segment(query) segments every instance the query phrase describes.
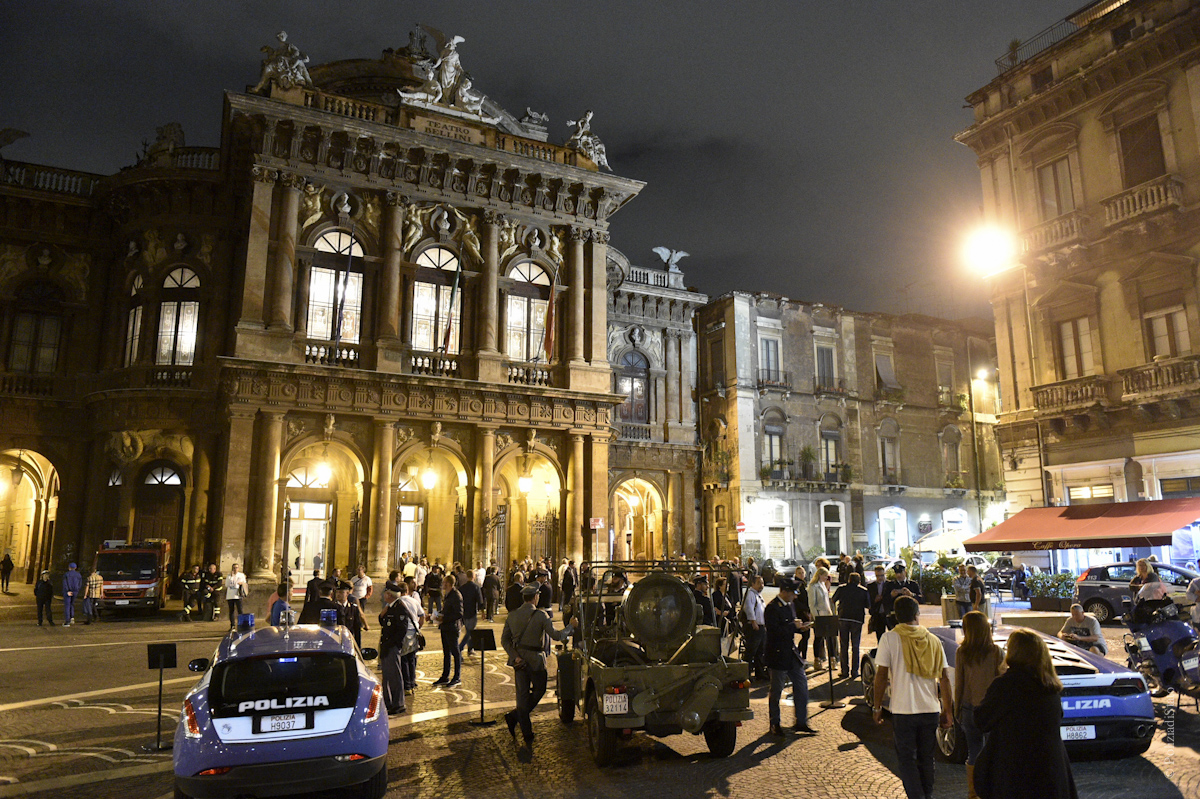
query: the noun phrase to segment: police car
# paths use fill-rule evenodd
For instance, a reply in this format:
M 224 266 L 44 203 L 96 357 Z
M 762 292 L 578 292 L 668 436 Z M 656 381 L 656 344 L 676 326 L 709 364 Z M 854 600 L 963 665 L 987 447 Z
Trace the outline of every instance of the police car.
M 204 657 L 190 662 L 189 669 L 205 673 L 184 700 L 174 741 L 175 799 L 245 796 L 281 796 L 353 786 L 355 797 L 382 799 L 387 786 L 388 721 L 380 685 L 364 662 L 378 656 L 374 649 L 359 651 L 349 630 L 332 624 L 253 628 L 253 615 L 240 618 L 238 629 L 222 639 L 211 661 Z
M 1070 755 L 1089 755 L 1122 757 L 1139 754 L 1149 749 L 1156 726 L 1153 703 L 1143 676 L 1125 666 L 1038 631 L 1048 646 L 1056 673 L 1063 684 L 1061 700 L 1063 712 L 1060 733 Z M 958 724 L 954 728 L 937 732 L 940 755 L 949 762 L 966 762 L 966 740 Z M 929 628 L 943 643 L 948 666 L 953 669 L 956 651 L 962 639 L 962 628 L 955 626 Z M 865 696 L 873 698 L 876 648 L 862 657 L 861 671 Z M 993 639 L 1003 649 L 1014 627 L 1003 625 L 994 628 Z

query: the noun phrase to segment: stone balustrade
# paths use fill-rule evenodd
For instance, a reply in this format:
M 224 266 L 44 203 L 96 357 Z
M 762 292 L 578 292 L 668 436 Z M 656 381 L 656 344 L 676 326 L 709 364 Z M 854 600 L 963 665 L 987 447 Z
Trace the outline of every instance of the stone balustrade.
M 1181 358 L 1165 359 L 1130 369 L 1120 371 L 1123 400 L 1142 400 L 1149 399 L 1156 395 L 1175 394 L 1200 389 L 1200 356 L 1189 356 Z
M 522 363 L 508 363 L 507 368 L 507 382 L 512 384 L 546 386 L 552 386 L 551 370 L 545 365 Z
M 1105 226 L 1113 226 L 1143 215 L 1172 207 L 1180 207 L 1183 202 L 1183 182 L 1173 175 L 1163 175 L 1101 201 L 1105 211 Z
M 646 424 L 622 423 L 620 429 L 620 437 L 622 440 L 635 441 L 650 441 L 652 437 L 650 425 Z
M 1050 413 L 1079 410 L 1099 405 L 1107 406 L 1111 404 L 1110 392 L 1111 380 L 1107 375 L 1094 375 L 1033 387 L 1035 406 L 1039 412 Z
M 1086 218 L 1079 212 L 1075 211 L 1045 222 L 1026 231 L 1022 237 L 1023 253 L 1033 253 L 1052 248 L 1068 245 L 1081 239 Z
M 38 190 L 72 195 L 83 198 L 91 197 L 100 180 L 99 176 L 68 170 L 20 162 L 4 161 L 0 183 Z
M 362 101 L 317 91 L 308 90 L 304 91 L 304 106 L 336 115 L 368 121 L 395 124 L 396 120 L 396 111 L 386 106 Z
M 190 169 L 210 171 L 217 171 L 220 167 L 220 148 L 196 147 L 181 147 L 172 151 L 171 156 L 172 165 L 179 169 Z
M 459 364 L 457 359 L 438 354 L 420 353 L 414 353 L 410 358 L 411 373 L 424 375 L 456 378 L 460 377 Z
M 360 354 L 357 347 L 344 344 L 334 345 L 327 343 L 311 342 L 305 345 L 305 363 L 327 366 L 338 366 L 348 368 L 358 368 L 360 363 Z

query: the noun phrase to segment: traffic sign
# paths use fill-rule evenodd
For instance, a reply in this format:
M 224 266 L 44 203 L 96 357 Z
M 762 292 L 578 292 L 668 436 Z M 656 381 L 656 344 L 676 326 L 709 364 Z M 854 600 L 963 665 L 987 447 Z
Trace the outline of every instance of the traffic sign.
M 738 533 L 744 533 L 746 530 L 746 524 L 740 520 L 736 525 L 736 529 Z
M 590 517 L 590 529 L 596 530 L 604 528 L 604 517 Z

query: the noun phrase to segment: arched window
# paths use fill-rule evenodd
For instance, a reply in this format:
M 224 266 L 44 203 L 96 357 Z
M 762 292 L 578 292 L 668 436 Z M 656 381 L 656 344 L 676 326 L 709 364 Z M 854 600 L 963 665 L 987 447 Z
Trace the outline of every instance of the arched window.
M 194 271 L 186 267 L 180 267 L 171 271 L 164 280 L 160 308 L 158 335 L 155 363 L 161 365 L 180 365 L 189 366 L 194 363 L 198 329 L 200 280 Z
M 508 291 L 506 310 L 506 352 L 509 358 L 520 361 L 550 361 L 553 338 L 546 335 L 546 329 L 549 301 L 553 281 L 548 271 L 534 262 L 522 262 L 515 265 L 509 270 L 508 277 L 513 282 Z
M 616 393 L 623 396 L 623 401 L 618 407 L 618 415 L 622 422 L 633 424 L 648 424 L 649 418 L 648 385 L 649 361 L 642 353 L 632 350 L 621 356 L 614 378 L 616 382 Z
M 461 351 L 461 314 L 463 286 L 460 260 L 454 252 L 444 247 L 435 246 L 423 250 L 415 259 L 416 266 L 421 267 L 414 283 L 411 341 L 413 350 L 457 354 Z
M 358 240 L 345 231 L 333 230 L 321 235 L 312 245 L 317 252 L 309 272 L 308 304 L 306 318 L 307 335 L 310 339 L 358 344 L 360 340 L 361 329 L 363 276 L 361 269 L 362 247 Z
M 327 488 L 332 477 L 316 464 L 301 466 L 289 473 L 287 481 L 287 488 Z
M 952 481 L 956 478 L 961 479 L 960 450 L 962 435 L 958 427 L 953 425 L 948 425 L 943 431 L 940 437 L 941 439 L 942 458 L 948 481 Z
M 176 470 L 168 466 L 163 465 L 154 467 L 147 471 L 144 480 L 145 485 L 162 485 L 173 486 L 182 485 L 182 479 Z
M 881 472 L 884 484 L 894 485 L 899 483 L 899 463 L 898 459 L 900 430 L 897 422 L 891 418 L 885 418 L 880 424 L 878 433 L 879 439 Z
M 142 275 L 136 275 L 130 291 L 132 305 L 127 313 L 123 361 L 123 366 L 131 366 L 137 359 L 141 338 L 142 313 L 142 302 L 141 291 L 143 287 Z
M 43 280 L 22 285 L 14 297 L 14 313 L 10 340 L 8 364 L 9 371 L 39 374 L 51 374 L 56 371 L 63 326 L 63 318 L 61 308 L 64 296 L 60 288 Z

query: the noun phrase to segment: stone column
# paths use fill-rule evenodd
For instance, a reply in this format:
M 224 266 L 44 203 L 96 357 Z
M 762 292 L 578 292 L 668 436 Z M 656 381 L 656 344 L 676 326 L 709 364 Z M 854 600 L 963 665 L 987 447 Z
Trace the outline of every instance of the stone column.
M 481 285 L 482 296 L 480 301 L 481 323 L 478 333 L 478 346 L 481 351 L 491 353 L 498 352 L 498 295 L 499 245 L 500 229 L 505 220 L 501 215 L 489 211 L 484 214 L 484 250 L 483 279 Z
M 187 535 L 186 559 L 181 557 L 178 562 L 181 567 L 191 563 L 201 563 L 207 557 L 205 535 L 208 523 L 210 480 L 210 465 L 207 447 L 194 440 L 192 463 L 192 490 L 190 502 L 190 510 L 189 527 Z
M 257 165 L 252 168 L 253 189 L 245 259 L 245 271 L 238 327 L 256 330 L 263 329 L 264 296 L 266 283 L 273 190 L 279 174 L 276 170 Z
M 587 335 L 589 342 L 586 355 L 592 365 L 609 369 L 607 350 L 607 245 L 609 237 L 608 231 L 592 231 L 591 236 L 592 241 L 590 248 L 591 269 L 587 302 L 589 309 Z
M 305 180 L 298 174 L 283 173 L 279 181 L 283 188 L 280 213 L 277 225 L 277 238 L 273 268 L 272 288 L 268 324 L 271 329 L 286 332 L 292 332 L 293 291 L 295 267 L 296 244 L 300 195 Z
M 588 518 L 585 513 L 585 439 L 582 433 L 574 432 L 571 434 L 572 448 L 570 464 L 570 513 L 567 528 L 567 556 L 575 561 L 578 566 L 583 560 L 585 537 L 584 526 Z
M 594 432 L 590 436 L 590 467 L 587 471 L 591 479 L 587 482 L 585 476 L 586 517 L 603 519 L 606 526 L 612 521 L 609 517 L 608 493 L 609 433 Z M 585 554 L 595 560 L 597 551 L 603 553 L 607 548 L 607 526 L 604 533 L 605 540 L 601 548 L 593 547 L 593 552 Z
M 570 242 L 569 261 L 570 267 L 568 300 L 569 314 L 567 318 L 567 357 L 573 363 L 584 362 L 584 349 L 586 308 L 585 301 L 585 261 L 584 244 L 587 238 L 587 230 L 573 226 L 570 231 Z
M 381 582 L 386 579 L 389 569 L 389 545 L 394 529 L 394 521 L 392 503 L 392 470 L 395 430 L 390 421 L 377 419 L 374 424 L 374 457 L 373 470 L 375 489 L 372 496 L 373 504 L 373 523 L 368 533 L 370 560 L 367 573 Z
M 284 412 L 263 411 L 259 439 L 261 458 L 260 465 L 258 521 L 256 534 L 255 561 L 252 569 L 248 563 L 244 571 L 252 578 L 267 580 L 279 578 L 274 572 L 274 558 L 277 533 L 277 519 L 283 424 Z
M 401 244 L 405 217 L 405 197 L 395 192 L 386 192 L 384 230 L 382 240 L 382 271 L 380 279 L 380 319 L 377 340 L 397 339 L 400 335 L 399 323 L 400 307 L 400 266 L 402 258 Z
M 679 334 L 674 330 L 664 330 L 664 339 L 666 371 L 666 419 L 668 423 L 676 423 L 680 421 L 681 383 L 680 379 Z
M 698 553 L 699 543 L 697 535 L 696 492 L 696 472 L 694 467 L 681 472 L 681 505 L 678 518 L 682 533 L 684 552 L 689 556 L 703 554 L 707 558 L 707 553 Z
M 477 504 L 477 521 L 474 538 L 476 558 L 487 563 L 492 556 L 494 543 L 483 527 L 489 523 L 494 512 L 493 495 L 493 481 L 495 450 L 495 430 L 491 428 L 482 428 L 478 430 L 479 452 L 479 494 Z
M 209 521 L 214 536 L 219 536 L 220 546 L 218 565 L 223 572 L 228 572 L 230 564 L 236 562 L 245 566 L 247 550 L 247 537 L 249 526 L 249 486 L 251 481 L 252 447 L 254 432 L 255 410 L 246 408 L 231 408 L 229 412 L 229 432 L 225 444 L 223 478 L 221 489 L 221 513 Z
M 684 331 L 679 338 L 681 371 L 680 388 L 681 418 L 684 425 L 690 427 L 694 427 L 694 406 L 692 395 L 697 377 L 696 366 L 696 354 L 694 342 L 694 335 L 689 331 Z
M 295 335 L 302 340 L 307 337 L 307 319 L 310 288 L 311 264 L 309 260 L 303 259 L 298 262 L 296 285 L 296 316 L 294 326 Z

